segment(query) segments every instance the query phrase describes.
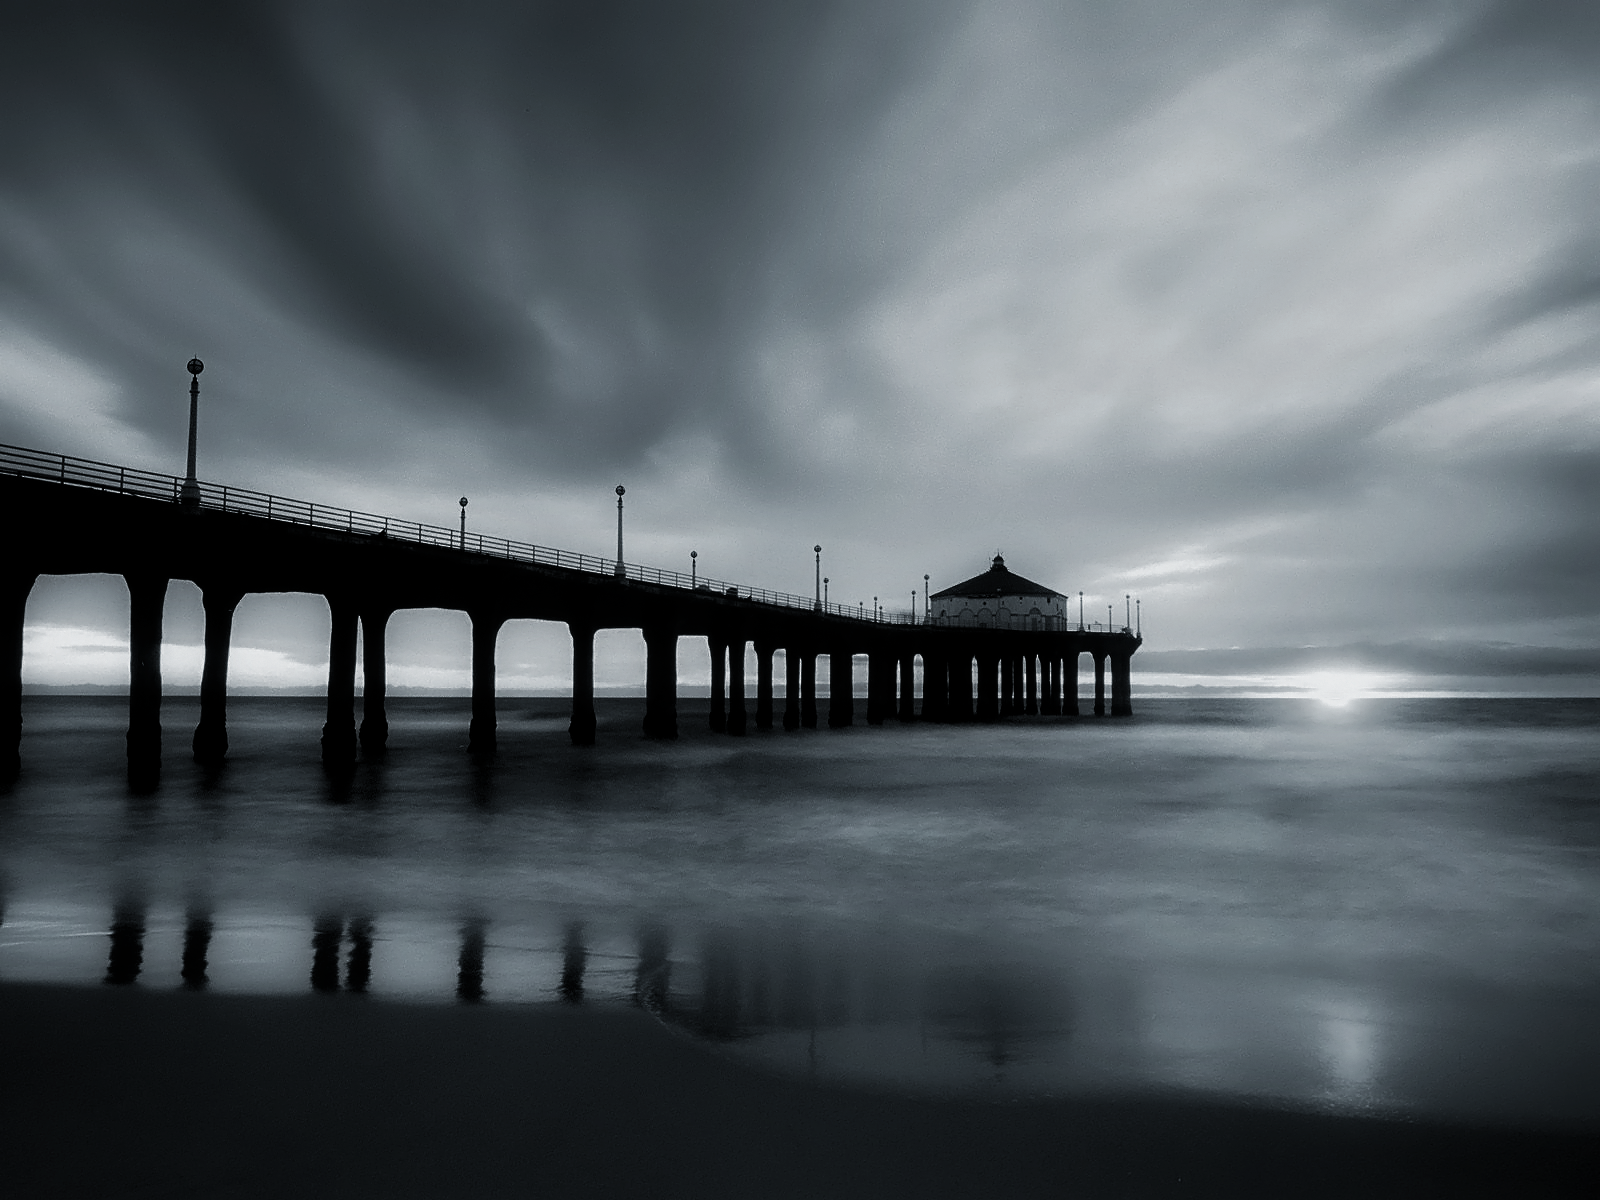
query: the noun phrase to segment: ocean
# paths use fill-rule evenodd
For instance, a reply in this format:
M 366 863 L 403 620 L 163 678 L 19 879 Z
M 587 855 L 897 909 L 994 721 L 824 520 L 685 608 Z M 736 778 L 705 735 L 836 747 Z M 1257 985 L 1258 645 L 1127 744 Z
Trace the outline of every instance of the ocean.
M 643 1005 L 659 1018 L 662 1037 L 687 1038 L 755 1068 L 878 1090 L 1007 1097 L 1177 1092 L 1323 1110 L 1559 1127 L 1600 1124 L 1600 701 L 1519 699 L 1139 700 L 1132 720 L 1018 718 L 989 726 L 898 725 L 729 737 L 705 729 L 704 701 L 680 699 L 681 739 L 663 744 L 640 737 L 643 700 L 600 699 L 598 745 L 569 746 L 564 700 L 501 699 L 497 759 L 467 758 L 467 699 L 392 699 L 389 754 L 333 781 L 319 763 L 320 699 L 230 698 L 230 760 L 209 774 L 188 757 L 198 700 L 164 701 L 165 771 L 159 791 L 130 795 L 123 778 L 126 701 L 112 697 L 27 697 L 21 778 L 0 800 L 0 981 L 305 995 L 305 1004 Z

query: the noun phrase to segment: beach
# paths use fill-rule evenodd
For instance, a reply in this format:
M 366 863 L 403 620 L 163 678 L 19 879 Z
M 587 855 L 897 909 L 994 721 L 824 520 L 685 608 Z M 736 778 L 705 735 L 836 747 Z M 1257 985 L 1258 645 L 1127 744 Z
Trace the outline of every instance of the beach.
M 376 1002 L 355 998 L 255 998 L 9 984 L 0 991 L 7 1191 L 16 1196 L 687 1196 L 726 1197 L 1221 1196 L 1587 1196 L 1596 1163 L 1593 1131 L 1523 1130 L 1292 1112 L 1183 1095 L 999 1103 L 820 1086 L 755 1071 L 664 1030 L 646 1013 L 582 1011 L 556 1005 L 449 1007 Z

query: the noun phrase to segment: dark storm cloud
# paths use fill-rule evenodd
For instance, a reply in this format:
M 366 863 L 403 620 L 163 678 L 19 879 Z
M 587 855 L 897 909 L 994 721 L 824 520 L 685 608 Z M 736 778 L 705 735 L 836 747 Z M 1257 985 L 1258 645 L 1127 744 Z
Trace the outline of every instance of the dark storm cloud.
M 13 198 L 44 206 L 66 184 L 79 196 L 127 190 L 206 236 L 210 252 L 302 320 L 419 372 L 454 398 L 516 424 L 569 401 L 590 407 L 561 434 L 641 447 L 679 418 L 718 413 L 738 429 L 740 356 L 763 306 L 776 245 L 826 157 L 848 150 L 857 129 L 870 122 L 917 45 L 945 20 L 935 6 L 920 6 L 913 28 L 897 28 L 888 9 L 859 12 L 827 5 L 580 3 L 475 5 L 162 5 L 40 6 L 10 20 L 1 63 L 6 111 L 35 114 L 0 133 L 6 188 Z M 602 384 L 562 383 L 554 363 L 568 334 L 598 346 L 610 367 Z M 57 326 L 69 323 L 82 300 L 56 292 Z M 35 293 L 51 294 L 47 258 L 28 281 Z M 71 259 L 71 230 L 56 230 L 61 255 Z M 14 280 L 29 267 L 13 258 L 6 271 Z

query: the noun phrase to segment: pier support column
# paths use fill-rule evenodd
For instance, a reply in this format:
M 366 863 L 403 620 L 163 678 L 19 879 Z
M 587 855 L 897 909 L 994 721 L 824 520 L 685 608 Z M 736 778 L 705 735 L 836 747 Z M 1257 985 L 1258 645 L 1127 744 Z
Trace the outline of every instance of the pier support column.
M 647 652 L 646 677 L 646 706 L 644 729 L 645 736 L 660 739 L 672 739 L 678 736 L 676 705 L 676 675 L 677 631 L 669 626 L 654 626 L 643 629 Z
M 830 650 L 830 689 L 828 722 L 829 728 L 841 728 L 853 725 L 853 657 L 848 651 Z
M 910 722 L 916 720 L 915 683 L 915 652 L 907 651 L 899 658 L 899 700 L 897 716 L 901 722 Z
M 970 651 L 962 649 L 948 659 L 949 701 L 947 708 L 947 720 L 961 722 L 970 721 L 973 715 L 973 694 L 972 679 L 973 657 Z
M 714 732 L 721 733 L 727 729 L 727 718 L 725 710 L 725 692 L 727 641 L 719 635 L 709 635 L 708 640 L 711 662 L 709 728 Z
M 1079 685 L 1080 652 L 1074 649 L 1064 660 L 1062 714 L 1075 717 L 1081 715 L 1078 693 Z
M 868 653 L 868 677 L 867 724 L 875 726 L 882 725 L 888 712 L 893 710 L 893 678 L 894 660 L 882 650 Z
M 472 629 L 472 709 L 469 730 L 469 754 L 481 758 L 492 757 L 497 751 L 496 674 L 495 656 L 497 637 L 506 617 L 498 613 L 474 611 L 469 613 Z M 589 720 L 588 743 L 593 741 L 592 677 L 592 630 L 587 632 L 590 666 L 587 673 L 590 700 L 588 704 Z M 575 649 L 573 724 L 576 729 L 579 717 L 577 654 Z M 575 648 L 580 636 L 575 628 L 573 635 Z
M 22 727 L 22 690 L 23 632 L 27 599 L 37 578 L 37 574 L 22 572 L 7 572 L 0 576 L 0 713 L 0 783 L 10 783 L 20 771 L 20 743 Z
M 595 743 L 597 725 L 594 706 L 594 626 L 578 621 L 568 621 L 573 648 L 572 689 L 572 707 L 569 725 L 569 738 L 573 746 L 589 746 Z
M 1018 710 L 1016 699 L 1016 660 L 1011 654 L 1001 654 L 998 659 L 999 672 L 997 706 L 998 715 L 1007 717 L 1015 714 Z
M 923 666 L 922 677 L 922 702 L 920 716 L 922 721 L 943 721 L 947 719 L 948 703 L 948 666 L 945 655 L 925 646 L 922 653 Z
M 1059 687 L 1060 671 L 1059 659 L 1054 651 L 1040 658 L 1042 693 L 1040 710 L 1042 715 L 1052 716 L 1059 715 L 1060 709 Z
M 818 725 L 818 718 L 816 688 L 816 653 L 808 648 L 799 655 L 801 667 L 801 704 L 800 723 L 802 728 L 815 729 Z
M 1131 655 L 1119 654 L 1108 655 L 1110 659 L 1112 682 L 1112 702 L 1111 715 L 1116 716 L 1133 716 L 1131 701 Z
M 785 702 L 782 720 L 783 729 L 790 732 L 800 727 L 800 672 L 802 654 L 792 646 L 785 647 Z
M 1095 694 L 1093 711 L 1095 716 L 1106 716 L 1105 695 L 1105 654 L 1102 652 L 1093 654 L 1095 677 Z
M 347 770 L 356 758 L 357 740 L 354 717 L 354 683 L 356 659 L 358 610 L 354 602 L 330 594 L 327 598 L 330 609 L 330 655 L 325 722 L 321 742 L 322 759 L 326 767 Z
M 125 577 L 130 596 L 130 664 L 129 725 L 126 737 L 129 782 L 137 789 L 153 788 L 159 780 L 162 735 L 160 713 L 162 697 L 161 653 L 164 601 L 169 580 L 163 576 L 135 574 Z
M 757 641 L 755 645 L 757 668 L 757 696 L 755 716 L 756 730 L 767 731 L 772 729 L 774 701 L 773 692 L 773 655 L 776 648 L 770 643 Z
M 728 642 L 729 685 L 727 731 L 732 736 L 744 736 L 747 731 L 748 719 L 745 704 L 745 658 L 746 642 L 742 636 L 734 636 Z
M 388 731 L 386 712 L 386 625 L 393 611 L 386 608 L 367 607 L 362 609 L 359 620 L 361 633 L 363 661 L 363 679 L 362 718 L 359 730 L 359 744 L 364 757 L 379 757 L 385 753 Z
M 1038 678 L 1039 657 L 1035 652 L 1031 651 L 1025 656 L 1025 706 L 1024 711 L 1026 715 L 1040 715 Z
M 996 655 L 986 649 L 978 653 L 978 680 L 976 717 L 980 721 L 990 722 L 996 720 L 998 715 L 997 688 L 997 677 L 1000 663 Z
M 204 636 L 204 657 L 201 686 L 201 715 L 192 740 L 192 753 L 195 762 L 212 766 L 224 761 L 228 747 L 226 720 L 227 675 L 234 612 L 243 595 L 242 590 L 234 586 L 213 584 L 202 586 L 202 598 L 205 617 Z

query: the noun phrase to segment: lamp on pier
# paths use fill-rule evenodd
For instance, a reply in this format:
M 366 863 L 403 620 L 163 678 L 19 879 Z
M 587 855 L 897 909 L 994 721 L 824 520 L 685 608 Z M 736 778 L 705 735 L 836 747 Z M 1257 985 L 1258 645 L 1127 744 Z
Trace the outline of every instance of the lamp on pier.
M 691 550 L 691 590 L 695 590 L 697 582 L 697 551 Z
M 186 477 L 181 492 L 181 502 L 186 507 L 197 507 L 200 501 L 200 493 L 196 476 L 198 399 L 199 395 L 198 375 L 203 371 L 204 363 L 197 357 L 192 357 L 186 365 L 191 375 Z
M 1132 630 L 1131 594 L 1125 594 L 1125 630 Z
M 459 501 L 460 511 L 460 549 L 465 552 L 466 546 L 466 515 L 468 503 L 468 497 L 462 496 Z
M 828 593 L 829 577 L 822 577 L 822 606 L 826 608 L 828 601 Z
M 925 573 L 924 578 L 924 609 L 925 607 L 924 619 L 927 620 L 931 619 L 931 601 L 929 595 L 929 582 L 930 578 L 929 574 Z
M 625 493 L 625 487 L 620 484 L 615 487 L 617 498 L 617 550 L 614 576 L 619 579 L 625 578 L 625 569 L 623 561 L 623 497 Z
M 1079 594 L 1080 604 L 1080 617 L 1078 629 L 1084 631 L 1084 593 L 1080 590 Z
M 815 611 L 821 612 L 824 604 L 823 579 L 820 572 L 820 559 L 821 545 L 817 543 L 814 547 L 815 556 L 817 585 L 814 606 Z
M 1135 601 L 1135 637 L 1142 637 L 1142 622 L 1140 610 L 1140 601 Z

